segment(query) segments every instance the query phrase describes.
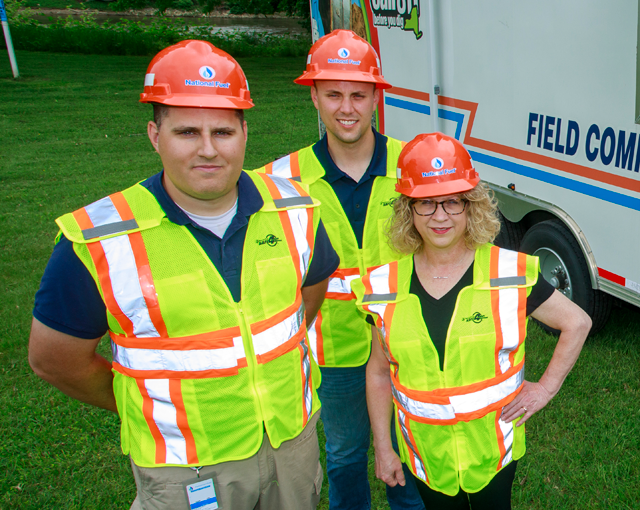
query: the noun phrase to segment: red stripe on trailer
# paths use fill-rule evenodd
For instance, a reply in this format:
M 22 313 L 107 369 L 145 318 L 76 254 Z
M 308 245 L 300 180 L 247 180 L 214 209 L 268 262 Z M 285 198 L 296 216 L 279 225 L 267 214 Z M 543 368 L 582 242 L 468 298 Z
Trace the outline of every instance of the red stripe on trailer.
M 598 268 L 598 272 L 599 276 L 603 278 L 618 284 L 625 287 L 626 282 L 626 278 L 623 277 L 609 271 L 605 270 L 601 268 Z

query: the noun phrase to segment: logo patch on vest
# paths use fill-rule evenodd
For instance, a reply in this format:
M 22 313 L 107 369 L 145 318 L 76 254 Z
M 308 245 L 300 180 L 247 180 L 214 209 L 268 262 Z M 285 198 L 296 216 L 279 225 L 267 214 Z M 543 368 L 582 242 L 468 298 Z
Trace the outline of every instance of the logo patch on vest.
M 475 312 L 475 313 L 468 317 L 461 319 L 465 322 L 481 323 L 483 320 L 488 318 L 489 317 L 485 316 L 479 312 Z
M 397 199 L 398 198 L 394 197 L 390 199 L 389 200 L 380 202 L 380 205 L 384 207 L 385 206 L 393 206 L 393 205 Z
M 265 244 L 271 247 L 278 245 L 276 244 L 282 240 L 278 238 L 274 235 L 272 234 L 268 234 L 264 239 L 259 239 L 255 242 L 259 245 L 265 245 Z

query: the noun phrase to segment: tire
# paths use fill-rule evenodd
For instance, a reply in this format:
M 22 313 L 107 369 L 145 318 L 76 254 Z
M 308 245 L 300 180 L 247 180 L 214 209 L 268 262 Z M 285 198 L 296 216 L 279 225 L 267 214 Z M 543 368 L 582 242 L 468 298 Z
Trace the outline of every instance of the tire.
M 494 242 L 499 247 L 515 251 L 521 251 L 520 246 L 526 230 L 524 226 L 521 222 L 517 223 L 514 223 L 505 218 L 501 212 L 499 212 L 501 226 L 500 231 Z
M 590 335 L 594 334 L 603 328 L 609 317 L 612 306 L 613 298 L 607 294 L 591 288 L 591 282 L 587 265 L 580 247 L 572 234 L 560 220 L 554 219 L 538 223 L 533 226 L 525 233 L 520 246 L 520 251 L 540 257 L 540 271 L 543 277 L 557 289 L 583 309 L 591 318 L 593 323 Z M 558 332 L 541 323 L 545 331 Z

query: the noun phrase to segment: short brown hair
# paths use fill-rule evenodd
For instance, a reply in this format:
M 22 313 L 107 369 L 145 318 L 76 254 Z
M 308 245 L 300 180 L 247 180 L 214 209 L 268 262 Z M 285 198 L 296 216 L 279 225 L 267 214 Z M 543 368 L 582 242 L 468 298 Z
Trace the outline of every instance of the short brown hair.
M 500 231 L 500 221 L 498 215 L 497 202 L 493 192 L 484 182 L 480 182 L 476 187 L 460 195 L 469 202 L 466 208 L 467 218 L 467 226 L 465 234 L 465 242 L 468 248 L 473 249 L 493 241 Z M 390 246 L 397 252 L 407 254 L 415 254 L 423 249 L 423 241 L 413 222 L 412 198 L 402 194 L 394 203 L 392 215 L 387 224 L 385 231 Z

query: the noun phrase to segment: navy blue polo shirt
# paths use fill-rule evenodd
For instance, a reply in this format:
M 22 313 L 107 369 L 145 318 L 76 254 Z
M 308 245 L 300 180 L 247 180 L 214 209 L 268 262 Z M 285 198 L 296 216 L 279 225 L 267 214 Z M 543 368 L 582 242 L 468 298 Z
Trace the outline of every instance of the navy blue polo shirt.
M 33 314 L 35 318 L 50 328 L 76 337 L 90 339 L 101 337 L 107 332 L 108 326 L 105 306 L 94 280 L 87 269 L 74 252 L 72 243 L 63 236 L 56 245 L 44 273 L 39 290 L 36 295 Z M 238 200 L 237 211 L 222 239 L 191 220 L 168 195 L 162 183 L 162 171 L 140 183 L 152 193 L 171 222 L 186 227 L 203 248 L 224 280 L 236 302 L 240 301 L 241 287 L 242 255 L 249 217 L 261 209 L 264 203 L 258 190 L 250 177 L 243 172 L 238 182 Z M 339 258 L 331 245 L 321 221 L 316 234 L 313 256 L 304 286 L 309 286 L 319 283 L 330 276 L 339 267 Z
M 327 134 L 313 146 L 313 151 L 326 172 L 323 179 L 329 183 L 336 195 L 352 227 L 358 243 L 358 247 L 362 248 L 363 233 L 368 205 L 375 177 L 387 175 L 387 138 L 379 133 L 374 128 L 375 142 L 375 149 L 367 170 L 358 182 L 337 167 L 332 159 L 328 149 Z

